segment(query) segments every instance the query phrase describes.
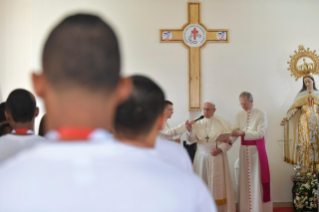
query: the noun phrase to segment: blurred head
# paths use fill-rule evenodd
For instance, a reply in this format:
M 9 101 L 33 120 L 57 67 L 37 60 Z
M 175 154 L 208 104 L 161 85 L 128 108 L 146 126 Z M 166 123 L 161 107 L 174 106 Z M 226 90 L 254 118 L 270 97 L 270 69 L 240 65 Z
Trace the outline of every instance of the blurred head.
M 111 122 L 117 105 L 125 100 L 129 94 L 131 88 L 130 79 L 125 79 L 120 77 L 120 55 L 118 42 L 115 34 L 111 27 L 97 16 L 86 14 L 78 14 L 67 17 L 54 28 L 49 35 L 45 43 L 42 57 L 43 73 L 39 74 L 33 74 L 33 82 L 35 91 L 44 101 L 48 115 L 47 117 L 48 129 L 55 128 L 63 121 L 62 112 L 67 110 L 66 114 L 75 113 L 73 109 L 75 104 L 79 105 L 77 113 L 81 116 L 73 115 L 72 120 L 81 117 L 95 119 L 97 123 L 103 119 L 107 122 Z M 89 113 L 91 117 L 84 115 Z M 104 113 L 101 112 L 104 107 Z M 91 103 L 91 107 L 87 106 Z
M 161 129 L 165 120 L 165 115 L 163 114 L 164 104 L 164 94 L 160 87 L 154 82 L 150 79 L 146 77 L 138 75 L 132 76 L 133 84 L 133 90 L 129 98 L 123 103 L 119 106 L 116 113 L 115 124 L 114 123 L 115 132 L 118 136 L 123 137 L 127 139 L 135 139 L 147 136 L 152 133 L 156 136 Z
M 251 109 L 253 104 L 253 95 L 252 97 L 251 93 L 247 92 L 242 92 L 239 97 L 239 100 L 242 107 L 245 111 L 247 111 Z
M 216 110 L 215 105 L 214 103 L 206 101 L 205 103 L 204 101 L 203 110 L 203 114 L 205 118 L 211 118 L 214 114 Z
M 57 26 L 51 32 L 44 46 L 42 58 L 43 70 L 52 86 L 57 90 L 63 91 L 71 88 L 80 86 L 89 90 L 102 90 L 112 92 L 118 84 L 120 79 L 120 56 L 118 42 L 115 34 L 111 28 L 102 20 L 97 16 L 82 14 L 77 14 L 66 18 Z
M 5 111 L 5 106 L 6 108 L 5 103 L 6 102 L 4 102 L 0 104 L 0 124 L 4 122 L 6 122 Z
M 35 118 L 38 114 L 39 110 L 36 106 L 36 102 L 35 98 L 29 91 L 22 89 L 16 89 L 10 93 L 6 101 L 6 109 L 5 113 L 7 121 L 9 122 L 12 127 L 15 123 L 33 123 Z
M 173 108 L 173 103 L 167 100 L 165 100 L 164 103 L 164 109 L 165 107 L 164 112 L 166 119 L 172 118 L 171 117 L 174 111 Z

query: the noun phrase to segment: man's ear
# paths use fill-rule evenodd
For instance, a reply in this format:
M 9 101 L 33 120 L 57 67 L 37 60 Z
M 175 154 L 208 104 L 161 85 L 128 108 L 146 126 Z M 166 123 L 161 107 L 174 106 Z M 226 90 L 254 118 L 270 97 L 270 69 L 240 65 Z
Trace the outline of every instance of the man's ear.
M 8 123 L 9 121 L 9 124 L 12 120 L 12 118 L 10 114 L 6 109 L 4 113 L 5 113 L 5 116 Z
M 40 108 L 36 107 L 34 117 L 37 117 L 39 114 L 39 109 Z
M 126 100 L 130 95 L 132 91 L 133 86 L 131 77 L 121 77 L 117 87 L 117 91 L 116 94 L 118 100 L 118 104 L 120 104 Z
M 32 77 L 33 85 L 35 92 L 39 97 L 43 98 L 45 93 L 45 86 L 47 82 L 45 81 L 47 81 L 43 73 L 40 74 L 32 73 Z
M 165 118 L 166 120 L 165 116 L 166 117 L 164 113 L 163 113 L 161 114 L 160 114 L 157 120 L 157 125 L 158 131 L 161 131 L 163 129 L 165 122 Z

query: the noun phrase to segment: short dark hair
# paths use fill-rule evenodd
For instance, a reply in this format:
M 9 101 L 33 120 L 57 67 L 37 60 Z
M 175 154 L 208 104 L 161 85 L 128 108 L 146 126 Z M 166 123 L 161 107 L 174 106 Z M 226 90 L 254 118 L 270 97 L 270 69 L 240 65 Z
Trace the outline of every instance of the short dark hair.
M 120 134 L 124 135 L 128 138 L 133 139 L 141 135 L 147 135 L 150 131 L 154 125 L 156 120 L 162 113 L 164 109 L 164 94 L 161 88 L 154 82 L 150 79 L 146 77 L 138 75 L 132 76 L 133 85 L 133 89 L 131 94 L 129 98 L 117 108 L 115 123 L 114 127 L 116 132 Z
M 52 30 L 44 46 L 42 60 L 44 72 L 52 85 L 56 89 L 61 89 L 76 87 L 80 87 L 91 90 L 113 90 L 118 84 L 120 77 L 120 56 L 118 42 L 115 34 L 111 27 L 98 17 L 93 15 L 83 14 L 77 14 L 66 18 Z
M 164 108 L 169 105 L 173 105 L 174 104 L 170 101 L 166 100 L 164 102 Z
M 12 117 L 15 122 L 19 122 L 24 123 L 32 121 L 34 117 L 36 108 L 36 101 L 34 97 L 29 91 L 22 89 L 16 89 L 10 93 L 6 101 L 6 110 Z
M 0 104 L 0 121 L 1 123 L 6 121 L 5 112 L 5 106 L 6 108 L 5 104 L 6 106 L 5 102 L 4 102 Z

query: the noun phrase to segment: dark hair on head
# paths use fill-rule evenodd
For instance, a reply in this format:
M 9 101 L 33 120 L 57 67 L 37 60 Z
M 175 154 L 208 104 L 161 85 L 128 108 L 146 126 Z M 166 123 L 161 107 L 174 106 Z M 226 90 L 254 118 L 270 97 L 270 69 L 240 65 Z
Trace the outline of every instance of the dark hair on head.
M 169 106 L 167 105 L 172 105 L 174 104 L 170 101 L 166 100 L 164 102 L 164 107 Z
M 120 77 L 120 56 L 118 42 L 116 36 L 111 27 L 98 17 L 93 15 L 83 14 L 77 14 L 66 18 L 52 30 L 46 42 L 44 47 L 42 60 L 44 72 L 52 85 L 56 89 L 64 89 L 76 87 L 80 87 L 94 91 L 97 90 L 107 90 L 112 91 L 118 84 Z
M 5 107 L 5 102 L 4 102 L 0 104 L 0 121 L 1 123 L 6 121 L 5 113 L 5 109 L 6 105 Z
M 34 117 L 36 108 L 36 102 L 34 97 L 29 91 L 22 89 L 16 89 L 10 93 L 6 101 L 6 110 L 12 117 L 15 122 L 19 122 L 24 123 L 32 121 Z
M 317 90 L 314 78 L 312 77 L 314 76 L 308 76 L 304 77 L 303 78 L 302 83 L 303 81 L 303 86 L 299 93 L 303 92 L 303 91 L 307 90 L 307 88 L 304 82 L 304 79 L 306 78 L 310 78 L 313 82 L 313 89 L 316 90 Z
M 122 104 L 117 108 L 116 116 L 114 125 L 116 133 L 123 135 L 129 139 L 133 139 L 137 137 L 142 135 L 146 135 L 150 132 L 156 121 L 159 116 L 163 113 L 164 107 L 164 94 L 161 88 L 154 82 L 150 79 L 146 77 L 138 75 L 132 76 L 133 84 L 133 89 L 131 94 L 129 98 Z
M 7 122 L 0 124 L 0 136 L 1 136 L 11 133 L 12 129 L 12 128 L 8 122 Z

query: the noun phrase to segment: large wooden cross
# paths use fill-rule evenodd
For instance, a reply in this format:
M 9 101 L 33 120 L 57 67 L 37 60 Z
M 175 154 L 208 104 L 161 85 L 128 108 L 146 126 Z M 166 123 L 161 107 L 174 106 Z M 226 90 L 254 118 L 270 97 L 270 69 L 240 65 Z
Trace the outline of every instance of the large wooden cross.
M 160 43 L 174 43 L 178 42 L 183 44 L 188 50 L 188 83 L 189 105 L 189 110 L 201 110 L 202 108 L 201 76 L 201 50 L 208 42 L 215 43 L 229 43 L 229 34 L 228 29 L 207 29 L 205 25 L 201 21 L 201 2 L 187 2 L 188 16 L 188 22 L 180 29 L 160 29 Z

